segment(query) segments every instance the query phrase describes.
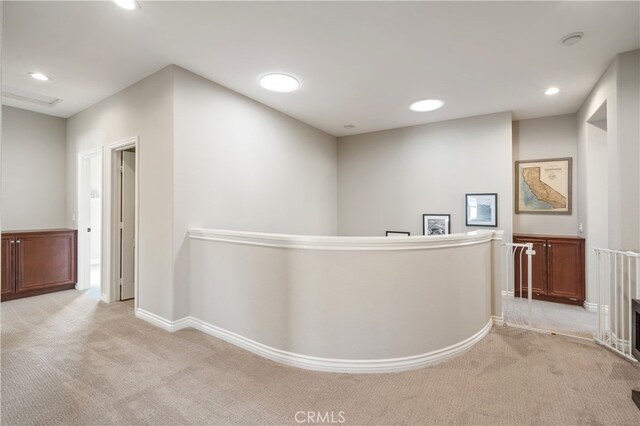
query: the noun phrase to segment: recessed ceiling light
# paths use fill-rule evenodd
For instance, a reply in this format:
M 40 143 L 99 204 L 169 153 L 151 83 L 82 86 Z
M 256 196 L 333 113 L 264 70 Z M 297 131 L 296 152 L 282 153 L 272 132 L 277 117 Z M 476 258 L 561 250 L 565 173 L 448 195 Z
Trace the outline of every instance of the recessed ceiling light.
M 433 111 L 441 108 L 444 104 L 443 100 L 430 99 L 428 100 L 423 100 L 415 102 L 411 104 L 410 109 L 417 112 L 424 112 Z
M 115 3 L 119 6 L 127 10 L 133 10 L 136 8 L 136 4 L 135 0 L 114 0 Z
M 352 124 L 347 124 L 343 126 L 343 128 L 348 130 L 353 129 L 356 127 Z
M 48 76 L 42 73 L 38 72 L 29 72 L 28 74 L 33 78 L 37 80 L 44 81 L 49 81 L 50 79 Z
M 299 81 L 293 77 L 285 74 L 276 73 L 272 73 L 264 76 L 260 80 L 260 85 L 264 88 L 270 91 L 282 93 L 286 93 L 296 91 L 300 86 Z
M 555 87 L 550 87 L 552 88 L 548 88 L 545 92 L 544 91 L 545 95 L 554 95 L 558 93 L 559 93 L 560 90 L 559 89 Z
M 581 32 L 577 32 L 569 34 L 562 38 L 562 43 L 568 46 L 574 45 L 580 42 L 584 34 Z

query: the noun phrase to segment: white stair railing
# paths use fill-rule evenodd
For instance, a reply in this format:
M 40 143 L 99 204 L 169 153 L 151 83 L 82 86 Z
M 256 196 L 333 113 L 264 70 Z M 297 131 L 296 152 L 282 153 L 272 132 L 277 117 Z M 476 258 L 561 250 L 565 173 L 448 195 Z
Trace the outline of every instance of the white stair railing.
M 631 360 L 636 361 L 632 354 L 632 300 L 640 295 L 640 253 L 607 249 L 594 248 L 596 263 L 595 279 L 597 292 L 597 327 L 594 340 Z
M 532 323 L 533 314 L 532 295 L 532 257 L 535 253 L 532 243 L 503 243 L 505 259 L 505 276 L 503 280 L 502 297 L 502 319 L 506 324 L 530 329 L 533 328 Z M 523 261 L 526 257 L 527 269 L 523 272 Z M 526 297 L 522 292 L 526 287 Z M 518 274 L 516 277 L 516 268 L 517 267 Z M 515 297 L 517 293 L 520 297 Z

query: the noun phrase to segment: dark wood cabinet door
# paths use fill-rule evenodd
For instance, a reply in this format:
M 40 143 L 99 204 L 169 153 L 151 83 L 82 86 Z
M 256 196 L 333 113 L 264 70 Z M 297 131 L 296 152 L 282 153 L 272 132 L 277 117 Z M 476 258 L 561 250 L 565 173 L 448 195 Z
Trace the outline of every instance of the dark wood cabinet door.
M 63 285 L 75 284 L 76 280 L 76 239 L 75 232 L 60 232 L 58 233 L 34 233 L 24 234 L 16 237 L 15 247 L 16 259 L 16 293 Z
M 545 295 L 547 291 L 547 266 L 546 239 L 540 238 L 528 238 L 514 237 L 514 243 L 524 244 L 529 243 L 533 243 L 533 249 L 536 254 L 532 256 L 532 292 L 534 296 Z M 527 297 L 528 291 L 528 258 L 524 250 L 522 253 L 522 289 L 523 297 Z M 520 278 L 520 254 L 518 251 L 514 260 L 514 268 L 515 274 L 514 279 L 516 296 L 520 296 L 520 290 L 519 286 Z
M 1 293 L 14 293 L 14 258 L 13 254 L 14 238 L 11 236 L 2 236 L 1 251 Z
M 547 240 L 548 263 L 548 285 L 547 292 L 549 296 L 562 297 L 577 302 L 584 300 L 585 279 L 584 276 L 584 240 L 568 239 L 550 239 Z

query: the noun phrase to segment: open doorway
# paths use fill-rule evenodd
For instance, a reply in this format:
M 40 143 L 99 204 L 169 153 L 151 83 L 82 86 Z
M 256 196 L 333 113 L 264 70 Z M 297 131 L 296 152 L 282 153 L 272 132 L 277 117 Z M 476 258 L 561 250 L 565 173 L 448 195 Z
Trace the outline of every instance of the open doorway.
M 138 137 L 107 145 L 105 159 L 105 170 L 109 171 L 105 182 L 105 207 L 103 211 L 105 216 L 106 240 L 103 257 L 105 266 L 103 274 L 104 280 L 102 299 L 107 302 L 124 301 L 132 301 L 134 308 L 137 308 L 137 292 L 138 270 L 139 187 L 138 183 L 139 169 L 139 158 Z
M 520 159 L 567 156 L 556 160 L 567 160 L 578 165 L 578 179 L 574 180 L 573 187 L 579 189 L 579 199 L 573 201 L 578 210 L 566 216 L 524 216 L 514 215 L 514 228 L 513 243 L 505 244 L 505 284 L 502 290 L 503 300 L 503 316 L 506 322 L 535 329 L 592 339 L 597 330 L 598 318 L 596 311 L 598 299 L 595 284 L 595 247 L 608 247 L 608 164 L 607 105 L 604 101 L 591 116 L 583 117 L 580 113 L 576 116 L 554 117 L 546 129 L 546 122 L 514 123 L 513 141 L 514 157 Z M 563 169 L 559 166 L 547 169 L 550 173 L 543 180 L 543 168 L 536 165 L 539 181 L 560 194 L 554 183 L 562 188 L 566 188 L 562 175 L 555 172 Z M 520 198 L 542 203 L 546 198 L 533 193 L 529 184 L 523 185 L 523 169 L 516 164 L 516 185 Z M 567 178 L 577 177 L 569 173 Z
M 605 100 L 587 121 L 585 128 L 586 143 L 583 163 L 585 179 L 582 183 L 581 192 L 586 210 L 582 212 L 580 228 L 585 237 L 584 262 L 580 267 L 584 268 L 585 280 L 585 299 L 582 306 L 567 305 L 538 300 L 534 301 L 534 321 L 543 329 L 577 336 L 590 338 L 595 335 L 597 327 L 597 301 L 595 280 L 596 276 L 596 263 L 594 248 L 599 247 L 608 248 L 608 157 L 607 104 Z M 552 249 L 561 257 L 561 250 L 568 251 L 570 247 L 554 243 Z M 566 277 L 569 264 L 555 272 L 558 279 Z
M 102 221 L 102 194 L 103 190 L 102 179 L 102 148 L 81 152 L 78 157 L 78 197 L 77 201 L 78 221 L 78 261 L 79 277 L 77 286 L 78 290 L 88 290 L 98 298 L 100 297 L 101 275 Z
M 119 300 L 121 301 L 133 299 L 135 294 L 135 219 L 136 215 L 135 196 L 135 178 L 136 170 L 135 168 L 136 158 L 135 148 L 130 148 L 119 152 L 120 170 L 120 186 L 119 203 L 120 207 L 119 218 L 120 221 L 119 246 L 120 257 L 119 262 Z

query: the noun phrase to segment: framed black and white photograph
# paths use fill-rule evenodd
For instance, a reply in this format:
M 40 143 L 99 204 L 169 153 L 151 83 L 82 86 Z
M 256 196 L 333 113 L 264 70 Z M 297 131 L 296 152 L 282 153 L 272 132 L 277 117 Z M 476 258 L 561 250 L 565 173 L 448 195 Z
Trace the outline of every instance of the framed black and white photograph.
M 477 193 L 475 194 L 466 194 L 466 200 L 465 204 L 466 208 L 466 226 L 478 226 L 497 227 L 498 222 L 497 205 L 497 193 Z
M 386 236 L 410 236 L 410 232 L 400 231 L 386 231 Z
M 423 214 L 423 235 L 445 235 L 450 234 L 450 214 Z

